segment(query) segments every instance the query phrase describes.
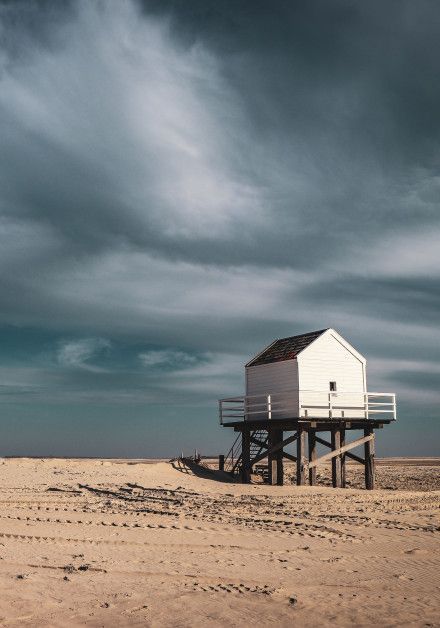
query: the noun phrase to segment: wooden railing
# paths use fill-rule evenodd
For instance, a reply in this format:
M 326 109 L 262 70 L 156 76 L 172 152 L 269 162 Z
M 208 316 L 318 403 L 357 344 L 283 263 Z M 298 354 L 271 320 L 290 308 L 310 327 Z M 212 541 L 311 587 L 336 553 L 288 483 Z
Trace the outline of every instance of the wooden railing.
M 396 420 L 396 397 L 395 393 L 371 392 L 336 392 L 302 390 L 289 393 L 269 394 L 225 398 L 219 400 L 219 419 L 221 424 L 237 421 L 256 420 L 268 420 L 279 418 L 319 419 L 324 420 L 335 419 Z
M 224 466 L 223 470 L 232 474 L 236 471 L 240 464 L 241 458 L 241 434 L 239 432 L 230 449 L 224 458 Z

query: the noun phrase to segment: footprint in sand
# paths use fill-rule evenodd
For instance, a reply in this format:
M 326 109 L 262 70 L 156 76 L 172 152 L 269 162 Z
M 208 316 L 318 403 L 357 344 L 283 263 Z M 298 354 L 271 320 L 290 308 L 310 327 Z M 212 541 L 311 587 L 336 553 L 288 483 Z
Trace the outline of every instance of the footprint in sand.
M 256 585 L 252 586 L 246 586 L 245 584 L 241 583 L 237 585 L 232 583 L 219 583 L 215 585 L 210 585 L 208 584 L 202 585 L 195 581 L 191 586 L 193 591 L 200 590 L 206 592 L 218 592 L 242 594 L 249 593 L 266 595 L 272 595 L 276 591 L 267 585 L 261 586 Z

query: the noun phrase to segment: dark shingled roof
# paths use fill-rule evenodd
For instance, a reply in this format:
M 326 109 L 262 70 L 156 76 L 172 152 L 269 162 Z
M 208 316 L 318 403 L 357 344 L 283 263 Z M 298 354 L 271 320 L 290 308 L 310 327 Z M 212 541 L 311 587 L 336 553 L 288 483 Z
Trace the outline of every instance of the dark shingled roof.
M 261 353 L 249 362 L 246 366 L 253 366 L 293 359 L 317 338 L 328 329 L 321 330 L 299 335 L 276 340 Z

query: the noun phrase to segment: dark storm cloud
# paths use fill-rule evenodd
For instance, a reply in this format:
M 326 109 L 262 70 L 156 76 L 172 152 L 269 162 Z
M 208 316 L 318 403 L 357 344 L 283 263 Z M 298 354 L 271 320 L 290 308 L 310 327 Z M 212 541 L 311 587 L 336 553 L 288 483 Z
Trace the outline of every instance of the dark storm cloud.
M 433 80 L 439 44 L 435 36 L 436 12 L 432 5 L 390 4 L 386 16 L 377 4 L 279 3 L 275 8 L 265 3 L 192 3 L 189 10 L 185 3 L 145 3 L 146 21 L 154 14 L 171 21 L 173 36 L 189 54 L 199 45 L 215 56 L 214 89 L 207 78 L 198 76 L 191 89 L 213 113 L 209 134 L 218 123 L 230 138 L 218 148 L 237 176 L 231 182 L 229 173 L 215 171 L 232 194 L 212 210 L 221 213 L 251 189 L 243 216 L 232 207 L 232 229 L 213 236 L 192 227 L 190 215 L 185 223 L 185 238 L 176 237 L 157 216 L 170 210 L 154 188 L 158 173 L 155 160 L 159 158 L 160 175 L 166 169 L 171 155 L 155 155 L 154 141 L 145 149 L 125 126 L 127 103 L 116 90 L 127 88 L 97 45 L 90 42 L 94 29 L 111 28 L 111 20 L 92 18 L 88 28 L 77 16 L 88 12 L 80 2 L 64 22 L 50 4 L 39 5 L 33 22 L 41 23 L 41 46 L 52 53 L 59 72 L 52 70 L 46 82 L 28 80 L 27 88 L 41 95 L 42 88 L 49 87 L 48 98 L 59 98 L 61 106 L 74 108 L 81 123 L 52 106 L 53 112 L 74 136 L 79 131 L 88 150 L 77 151 L 67 139 L 4 118 L 9 128 L 19 125 L 5 140 L 7 162 L 3 164 L 5 196 L 14 212 L 35 212 L 58 230 L 74 250 L 94 251 L 121 240 L 168 257 L 220 264 L 249 263 L 309 267 L 344 253 L 347 243 L 384 233 L 403 217 L 406 224 L 438 220 L 432 202 L 406 198 L 423 187 L 426 195 L 438 143 L 438 81 Z M 23 5 L 16 21 L 28 34 L 29 8 Z M 84 56 L 70 41 L 74 36 L 86 41 Z M 256 225 L 252 219 L 252 206 L 264 215 Z M 147 203 L 148 217 L 139 215 L 139 203 Z M 38 27 L 34 27 L 32 45 L 39 46 Z M 126 48 L 116 46 L 115 55 L 127 53 Z M 148 30 L 136 43 L 148 42 Z M 224 94 L 234 102 L 218 103 Z M 42 73 L 46 69 L 44 56 L 39 63 Z M 312 259 L 306 255 L 312 245 L 315 251 Z M 53 25 L 52 42 L 46 20 Z M 172 188 L 174 169 L 169 170 Z M 139 197 L 130 198 L 129 188 Z M 142 165 L 153 157 L 148 168 Z M 423 39 L 413 31 L 423 31 Z
M 222 57 L 224 70 L 235 83 L 255 120 L 256 129 L 266 134 L 273 130 L 278 134 L 291 132 L 294 139 L 302 129 L 305 136 L 317 142 L 324 128 L 334 136 L 342 131 L 342 142 L 348 141 L 351 150 L 361 157 L 365 150 L 375 152 L 381 168 L 395 170 L 403 161 L 431 167 L 436 157 L 440 125 L 438 114 L 440 86 L 437 80 L 440 16 L 435 2 L 346 2 L 277 2 L 271 5 L 266 2 L 192 2 L 189 10 L 185 3 L 147 1 L 142 4 L 145 10 L 172 16 L 175 36 L 188 45 L 201 41 L 214 48 Z M 323 147 L 329 136 L 321 138 Z
M 318 282 L 303 289 L 302 293 L 304 297 L 317 304 L 323 306 L 333 307 L 335 302 L 341 302 L 352 311 L 362 312 L 365 308 L 365 303 L 381 317 L 393 321 L 397 319 L 402 322 L 409 323 L 414 322 L 422 311 L 424 323 L 430 324 L 434 327 L 438 325 L 440 308 L 440 278 L 416 277 L 371 278 L 353 277 L 346 275 L 341 282 L 341 277 L 334 277 L 333 281 Z
M 0 330 L 4 330 L 1 373 L 10 390 L 50 399 L 58 394 L 85 399 L 121 398 L 156 399 L 172 386 L 174 399 L 190 394 L 194 402 L 241 390 L 242 362 L 274 338 L 332 325 L 378 364 L 372 380 L 394 380 L 404 392 L 412 389 L 405 374 L 416 369 L 434 395 L 436 386 L 429 373 L 438 345 L 440 255 L 440 155 L 439 10 L 437 2 L 334 2 L 171 0 L 80 2 L 0 2 Z

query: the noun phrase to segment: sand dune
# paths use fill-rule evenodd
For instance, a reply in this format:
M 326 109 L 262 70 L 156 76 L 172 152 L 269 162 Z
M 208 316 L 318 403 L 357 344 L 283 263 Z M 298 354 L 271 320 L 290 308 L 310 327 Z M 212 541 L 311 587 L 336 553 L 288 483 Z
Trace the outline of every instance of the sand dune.
M 239 626 L 246 625 L 429 626 L 439 625 L 440 572 L 439 567 L 439 501 L 440 468 L 433 464 L 403 466 L 397 462 L 379 465 L 378 481 L 385 489 L 369 492 L 355 488 L 299 487 L 231 484 L 205 470 L 197 473 L 177 463 L 135 464 L 120 461 L 11 459 L 0 462 L 0 626 Z M 404 483 L 412 490 L 393 490 Z

